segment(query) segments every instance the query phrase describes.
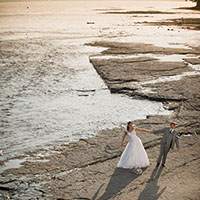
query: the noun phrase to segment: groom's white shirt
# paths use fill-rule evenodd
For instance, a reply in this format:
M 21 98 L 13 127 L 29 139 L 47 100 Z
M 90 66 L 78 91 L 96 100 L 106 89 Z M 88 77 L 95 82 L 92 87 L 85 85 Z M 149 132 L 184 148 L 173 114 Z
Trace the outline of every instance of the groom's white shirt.
M 171 134 L 175 129 L 170 129 Z

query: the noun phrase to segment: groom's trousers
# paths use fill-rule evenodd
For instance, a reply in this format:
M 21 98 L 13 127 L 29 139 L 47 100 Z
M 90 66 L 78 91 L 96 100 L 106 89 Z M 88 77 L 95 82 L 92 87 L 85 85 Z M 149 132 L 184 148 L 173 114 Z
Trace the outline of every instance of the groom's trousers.
M 168 153 L 170 149 L 170 145 L 165 144 L 161 144 L 160 147 L 160 153 L 157 160 L 157 163 L 160 163 L 163 156 L 162 164 L 165 164 L 167 156 Z

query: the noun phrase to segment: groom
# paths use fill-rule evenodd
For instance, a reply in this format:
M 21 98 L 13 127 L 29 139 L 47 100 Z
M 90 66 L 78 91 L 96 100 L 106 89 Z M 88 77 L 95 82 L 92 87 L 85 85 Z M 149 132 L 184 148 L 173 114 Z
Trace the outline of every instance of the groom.
M 164 134 L 161 140 L 160 147 L 160 152 L 159 156 L 157 160 L 157 168 L 160 164 L 161 160 L 162 159 L 162 166 L 165 167 L 165 164 L 168 152 L 169 152 L 170 148 L 174 149 L 174 145 L 176 142 L 177 150 L 179 150 L 179 142 L 178 133 L 179 132 L 175 131 L 175 123 L 173 122 L 171 122 L 169 128 L 165 128 L 160 130 L 154 130 L 150 132 L 155 134 L 160 133 L 164 133 Z M 162 158 L 163 157 L 163 160 Z

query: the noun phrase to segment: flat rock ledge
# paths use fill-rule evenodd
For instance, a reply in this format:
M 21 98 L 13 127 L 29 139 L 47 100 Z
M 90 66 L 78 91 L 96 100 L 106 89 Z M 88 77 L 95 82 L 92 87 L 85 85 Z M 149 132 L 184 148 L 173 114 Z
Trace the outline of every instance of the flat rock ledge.
M 170 120 L 176 121 L 180 136 L 180 143 L 181 147 L 180 151 L 172 150 L 169 152 L 165 168 L 155 168 L 156 160 L 159 153 L 159 145 L 162 135 L 156 135 L 145 133 L 137 133 L 146 149 L 150 161 L 150 165 L 147 169 L 143 169 L 143 175 L 135 175 L 132 170 L 117 169 L 116 166 L 120 156 L 124 149 L 120 145 L 124 132 L 124 128 L 107 129 L 100 132 L 95 137 L 57 146 L 50 149 L 43 148 L 27 151 L 23 156 L 12 159 L 23 159 L 24 162 L 20 168 L 10 169 L 3 171 L 0 175 L 0 198 L 5 199 L 7 194 L 11 199 L 27 200 L 28 199 L 45 199 L 60 200 L 83 199 L 87 200 L 104 199 L 134 200 L 171 199 L 192 199 L 197 200 L 200 196 L 200 173 L 199 169 L 200 165 L 200 158 L 199 154 L 200 150 L 200 126 L 199 75 L 194 73 L 198 72 L 189 66 L 186 61 L 180 62 L 164 62 L 144 54 L 148 53 L 168 55 L 177 54 L 192 54 L 198 57 L 199 53 L 198 48 L 184 49 L 173 49 L 150 46 L 143 44 L 131 44 L 119 43 L 99 42 L 91 45 L 103 46 L 109 48 L 99 55 L 100 59 L 94 56 L 89 59 L 112 92 L 123 93 L 136 98 L 145 98 L 157 101 L 162 101 L 165 108 L 174 111 L 168 116 L 163 116 L 149 115 L 146 119 L 133 121 L 137 126 L 148 130 L 162 128 L 169 125 Z M 125 58 L 121 59 L 113 57 L 109 59 L 100 56 L 110 55 L 121 55 L 121 52 L 131 55 L 137 54 L 143 52 L 144 55 L 136 58 Z M 185 73 L 192 73 L 193 74 L 177 78 L 175 77 Z M 170 81 L 164 82 L 161 78 L 168 78 L 173 77 Z
M 199 176 L 200 158 L 199 154 L 200 148 L 200 139 L 199 135 L 191 136 L 184 136 L 180 137 L 181 151 L 172 150 L 168 156 L 166 168 L 156 168 L 156 159 L 159 153 L 159 145 L 160 137 L 158 136 L 141 133 L 139 136 L 143 142 L 150 160 L 150 165 L 147 169 L 143 169 L 143 175 L 135 175 L 132 170 L 117 169 L 116 167 L 119 157 L 123 150 L 120 146 L 120 141 L 122 137 L 122 130 L 118 129 L 104 131 L 96 137 L 75 143 L 68 144 L 56 149 L 58 153 L 45 158 L 50 160 L 47 162 L 35 162 L 33 161 L 24 163 L 22 168 L 6 170 L 1 176 L 0 181 L 0 191 L 13 199 L 50 199 L 54 200 L 65 199 L 119 199 L 131 199 L 136 200 L 155 199 L 159 197 L 159 199 L 198 199 L 200 194 Z M 154 122 L 154 126 L 151 117 L 146 124 L 141 121 L 137 121 L 137 125 L 146 125 L 149 123 L 151 127 L 161 127 L 168 119 L 162 120 L 158 123 Z M 33 152 L 31 157 L 34 158 Z
M 151 44 L 137 43 L 123 43 L 115 42 L 102 41 L 96 42 L 87 45 L 103 47 L 108 48 L 100 54 L 89 57 L 91 62 L 98 73 L 102 78 L 112 93 L 123 93 L 134 98 L 143 98 L 155 101 L 163 102 L 165 108 L 174 111 L 170 118 L 176 122 L 180 132 L 180 134 L 188 134 L 186 133 L 198 134 L 200 130 L 199 126 L 200 122 L 200 72 L 198 69 L 200 51 L 199 47 L 191 47 L 190 49 L 170 48 L 158 47 Z M 161 58 L 167 55 L 171 55 L 175 54 L 180 55 L 185 54 L 192 55 L 197 58 L 187 59 L 183 58 L 180 62 L 161 61 L 159 58 L 154 56 L 159 54 Z M 149 52 L 151 52 L 151 57 L 149 57 Z M 121 56 L 122 54 L 126 54 L 126 56 Z

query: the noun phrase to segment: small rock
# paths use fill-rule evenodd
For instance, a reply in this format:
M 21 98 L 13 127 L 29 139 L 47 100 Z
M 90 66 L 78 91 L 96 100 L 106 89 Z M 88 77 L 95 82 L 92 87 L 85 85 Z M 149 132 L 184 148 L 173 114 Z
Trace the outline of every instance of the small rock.
M 95 24 L 95 22 L 87 22 L 87 24 Z
M 172 103 L 168 105 L 168 109 L 171 110 L 173 110 L 178 108 L 182 105 L 179 103 Z

